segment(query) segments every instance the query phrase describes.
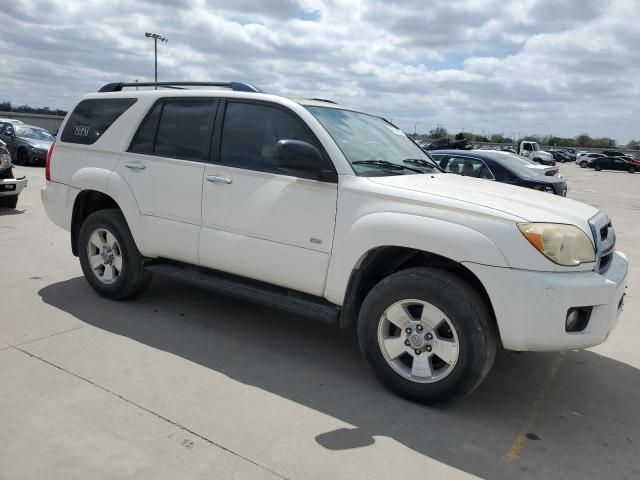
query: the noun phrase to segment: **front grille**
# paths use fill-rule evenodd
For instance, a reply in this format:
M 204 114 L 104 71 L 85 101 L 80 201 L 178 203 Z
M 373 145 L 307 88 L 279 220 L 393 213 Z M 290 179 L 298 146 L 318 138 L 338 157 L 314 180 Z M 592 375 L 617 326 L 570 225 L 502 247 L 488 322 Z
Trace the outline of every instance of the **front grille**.
M 596 262 L 595 271 L 599 273 L 605 272 L 611 264 L 615 247 L 616 237 L 611 223 L 606 213 L 600 212 L 589 221 L 593 235 L 596 249 Z

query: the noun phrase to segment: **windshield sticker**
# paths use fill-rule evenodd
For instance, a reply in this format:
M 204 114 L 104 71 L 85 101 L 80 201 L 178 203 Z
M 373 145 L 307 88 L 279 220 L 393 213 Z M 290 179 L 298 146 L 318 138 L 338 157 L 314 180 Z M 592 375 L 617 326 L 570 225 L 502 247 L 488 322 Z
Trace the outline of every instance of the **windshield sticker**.
M 76 125 L 74 131 L 74 135 L 77 136 L 85 136 L 85 137 L 89 135 L 89 132 L 90 126 L 82 125 Z

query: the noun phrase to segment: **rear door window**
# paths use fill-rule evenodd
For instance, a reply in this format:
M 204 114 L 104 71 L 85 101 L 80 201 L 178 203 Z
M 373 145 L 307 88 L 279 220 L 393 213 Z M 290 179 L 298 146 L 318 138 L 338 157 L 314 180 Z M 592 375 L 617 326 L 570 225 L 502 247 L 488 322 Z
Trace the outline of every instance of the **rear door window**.
M 205 161 L 208 157 L 213 122 L 218 100 L 210 98 L 208 99 L 171 99 L 162 101 L 156 104 L 142 123 L 130 147 L 129 152 L 196 161 Z
M 138 100 L 134 98 L 111 98 L 109 99 L 89 99 L 81 101 L 74 110 L 66 124 L 60 139 L 64 142 L 88 145 L 95 143 L 121 115 Z

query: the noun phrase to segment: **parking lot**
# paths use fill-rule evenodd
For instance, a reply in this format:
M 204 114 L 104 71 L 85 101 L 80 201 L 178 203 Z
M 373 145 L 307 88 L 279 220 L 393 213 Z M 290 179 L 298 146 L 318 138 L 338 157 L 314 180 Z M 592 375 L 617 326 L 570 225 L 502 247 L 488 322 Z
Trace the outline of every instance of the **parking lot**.
M 337 479 L 463 478 L 522 479 L 640 478 L 640 348 L 640 304 L 637 293 L 640 288 L 640 175 L 623 172 L 596 172 L 565 163 L 560 168 L 569 185 L 569 196 L 608 211 L 616 230 L 619 247 L 632 261 L 625 310 L 616 329 L 604 344 L 594 349 L 553 354 L 500 352 L 491 375 L 474 394 L 455 404 L 434 408 L 412 404 L 383 389 L 370 374 L 359 355 L 354 335 L 324 324 L 205 292 L 165 279 L 155 279 L 148 291 L 134 300 L 120 303 L 102 299 L 85 283 L 78 261 L 71 253 L 68 233 L 55 227 L 46 217 L 38 192 L 45 181 L 43 167 L 16 167 L 16 173 L 30 178 L 16 211 L 0 210 L 0 290 L 2 294 L 0 325 L 0 479 L 238 478 Z

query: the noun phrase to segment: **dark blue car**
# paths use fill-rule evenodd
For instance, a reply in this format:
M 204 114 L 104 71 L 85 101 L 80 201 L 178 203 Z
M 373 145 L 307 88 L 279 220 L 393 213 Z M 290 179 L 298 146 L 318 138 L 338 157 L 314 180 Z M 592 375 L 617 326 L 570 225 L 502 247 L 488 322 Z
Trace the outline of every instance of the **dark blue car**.
M 440 167 L 445 171 L 471 177 L 480 178 L 521 186 L 559 195 L 566 196 L 567 190 L 567 185 L 565 180 L 554 175 L 558 170 L 543 167 L 511 153 L 490 150 L 484 151 L 437 150 L 428 152 L 437 162 Z

